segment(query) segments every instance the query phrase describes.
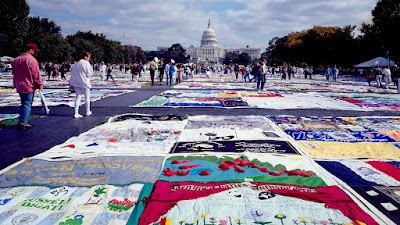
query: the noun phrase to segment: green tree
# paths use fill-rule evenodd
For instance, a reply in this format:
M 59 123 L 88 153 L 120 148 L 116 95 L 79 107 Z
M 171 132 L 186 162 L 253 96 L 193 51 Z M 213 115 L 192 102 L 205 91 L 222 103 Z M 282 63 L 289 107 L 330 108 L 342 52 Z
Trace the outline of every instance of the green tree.
M 177 44 L 173 44 L 167 51 L 165 54 L 165 61 L 168 62 L 172 59 L 174 59 L 176 63 L 186 63 L 188 62 L 188 58 L 186 56 L 186 51 L 178 42 Z
M 44 62 L 58 62 L 69 61 L 72 59 L 70 53 L 72 48 L 62 36 L 60 32 L 61 32 L 61 27 L 57 25 L 54 21 L 51 21 L 47 18 L 33 17 L 29 17 L 28 21 L 29 25 L 27 35 L 24 39 L 26 43 L 32 42 L 37 44 L 40 47 L 41 51 L 37 56 L 37 60 Z
M 227 65 L 231 65 L 233 63 L 238 60 L 239 54 L 236 52 L 227 52 L 225 55 L 224 59 L 223 60 L 223 64 Z
M 397 30 L 400 26 L 400 2 L 397 0 L 378 0 L 376 7 L 372 11 L 372 19 L 373 23 L 372 27 L 379 37 L 381 46 L 384 51 L 390 51 L 390 54 L 394 56 L 398 59 L 400 56 L 400 44 L 398 38 Z
M 23 39 L 26 34 L 28 24 L 29 6 L 25 0 L 0 0 L 0 36 L 0 56 L 5 55 L 14 57 L 18 56 L 21 52 L 21 47 L 23 43 Z
M 251 62 L 251 58 L 249 54 L 247 53 L 242 53 L 239 55 L 238 56 L 236 60 L 234 60 L 234 63 L 241 65 L 246 65 L 250 63 Z

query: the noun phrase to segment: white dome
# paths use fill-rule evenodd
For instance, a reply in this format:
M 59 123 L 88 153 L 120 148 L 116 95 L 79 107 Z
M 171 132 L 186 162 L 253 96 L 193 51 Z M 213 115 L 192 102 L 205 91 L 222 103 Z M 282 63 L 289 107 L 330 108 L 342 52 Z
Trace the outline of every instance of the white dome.
M 200 47 L 210 46 L 217 47 L 218 45 L 218 41 L 215 32 L 210 26 L 210 22 L 209 20 L 208 27 L 203 33 L 201 41 L 201 45 Z

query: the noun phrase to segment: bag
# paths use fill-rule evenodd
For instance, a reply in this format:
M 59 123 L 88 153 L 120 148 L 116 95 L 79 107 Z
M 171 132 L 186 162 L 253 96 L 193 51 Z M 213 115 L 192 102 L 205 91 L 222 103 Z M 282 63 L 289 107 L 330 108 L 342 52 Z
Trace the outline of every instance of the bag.
M 43 111 L 47 114 L 49 114 L 49 110 L 50 111 L 47 105 L 47 103 L 45 97 L 42 92 L 43 91 L 38 90 L 40 91 L 38 91 L 41 99 L 42 107 Z
M 366 77 L 365 78 L 369 80 L 373 79 L 372 78 L 372 75 L 366 75 Z

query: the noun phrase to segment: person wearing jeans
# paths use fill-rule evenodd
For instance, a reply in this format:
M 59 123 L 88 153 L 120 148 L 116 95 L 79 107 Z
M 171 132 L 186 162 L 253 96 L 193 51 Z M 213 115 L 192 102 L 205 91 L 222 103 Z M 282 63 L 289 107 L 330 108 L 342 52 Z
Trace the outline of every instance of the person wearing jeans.
M 28 123 L 28 119 L 31 112 L 31 108 L 33 100 L 35 90 L 38 89 L 41 91 L 43 90 L 43 81 L 42 81 L 39 69 L 39 63 L 34 57 L 35 54 L 40 51 L 35 43 L 29 43 L 21 47 L 24 53 L 23 53 L 13 61 L 13 82 L 16 89 L 20 96 L 21 100 L 21 105 L 19 109 L 20 118 L 18 124 L 18 129 L 23 130 L 28 129 L 34 126 Z
M 90 87 L 91 89 L 90 79 L 93 74 L 93 69 L 89 62 L 91 57 L 91 53 L 87 52 L 83 52 L 78 58 L 79 61 L 73 65 L 71 72 L 70 85 L 76 90 L 75 111 L 74 118 L 79 118 L 83 117 L 79 112 L 79 108 L 82 94 L 85 95 L 86 116 L 92 115 L 92 112 L 90 110 Z

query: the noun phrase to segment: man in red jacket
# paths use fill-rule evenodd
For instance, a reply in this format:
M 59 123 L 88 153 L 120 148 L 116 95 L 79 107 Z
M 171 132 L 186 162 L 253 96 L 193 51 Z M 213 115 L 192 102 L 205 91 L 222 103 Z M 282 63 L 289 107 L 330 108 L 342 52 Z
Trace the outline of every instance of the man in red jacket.
M 25 130 L 33 127 L 34 126 L 28 123 L 28 119 L 31 112 L 31 108 L 35 91 L 36 89 L 43 90 L 43 82 L 40 75 L 39 66 L 38 61 L 33 57 L 36 53 L 40 51 L 35 43 L 28 43 L 22 47 L 22 54 L 13 61 L 13 72 L 14 76 L 13 81 L 18 94 L 19 93 L 21 100 L 21 105 L 19 111 L 20 116 L 18 125 L 18 129 Z

